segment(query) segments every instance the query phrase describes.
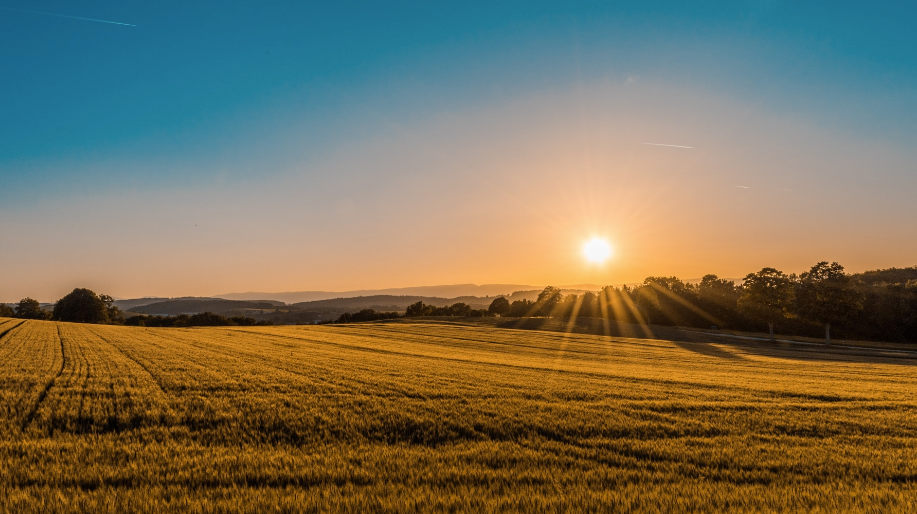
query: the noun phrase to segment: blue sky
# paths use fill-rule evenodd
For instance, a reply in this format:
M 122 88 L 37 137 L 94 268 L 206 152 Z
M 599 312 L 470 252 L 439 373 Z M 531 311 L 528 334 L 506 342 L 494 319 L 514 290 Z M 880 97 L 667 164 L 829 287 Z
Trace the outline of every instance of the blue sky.
M 669 92 L 689 91 L 774 117 L 793 120 L 826 134 L 906 152 L 917 140 L 917 35 L 912 26 L 916 8 L 902 1 L 876 5 L 828 2 L 630 2 L 372 3 L 291 3 L 63 2 L 0 2 L 0 88 L 0 214 L 9 224 L 0 226 L 3 245 L 25 245 L 11 223 L 53 235 L 53 219 L 32 216 L 60 205 L 70 205 L 77 215 L 130 196 L 139 199 L 132 226 L 155 226 L 161 209 L 172 208 L 161 197 L 183 191 L 202 207 L 235 201 L 254 185 L 282 188 L 292 178 L 324 183 L 335 155 L 357 153 L 397 134 L 450 124 L 448 117 L 501 109 L 537 98 L 573 97 L 598 84 L 637 80 Z M 301 289 L 334 287 L 335 283 L 307 275 L 267 286 Z M 903 166 L 890 166 L 883 179 L 900 188 L 912 184 L 905 156 Z M 352 181 L 370 181 L 379 174 L 371 157 L 350 175 Z M 422 281 L 480 281 L 472 270 L 465 274 L 417 277 Z M 88 229 L 96 244 L 118 247 L 124 239 Z M 124 26 L 23 12 L 19 9 L 135 24 Z M 362 287 L 421 285 L 365 278 Z M 26 252 L 1 258 L 4 267 L 25 265 Z M 249 209 L 275 209 L 278 201 L 265 194 L 264 203 L 248 202 Z M 307 218 L 318 213 L 291 205 L 285 214 Z M 210 294 L 244 286 L 228 283 L 221 291 L 197 290 L 178 293 Z M 369 201 L 365 191 L 347 201 L 360 205 Z M 50 293 L 64 286 L 45 284 L 34 288 Z M 145 287 L 121 285 L 111 285 L 135 294 Z M 900 249 L 890 249 L 890 261 L 903 261 Z M 434 176 L 446 175 L 433 164 L 427 172 Z M 96 281 L 96 273 L 68 270 Z M 218 257 L 201 250 L 201 263 Z M 199 289 L 220 286 L 217 277 Z M 34 285 L 41 273 L 26 274 Z M 449 139 L 434 143 L 448 149 Z

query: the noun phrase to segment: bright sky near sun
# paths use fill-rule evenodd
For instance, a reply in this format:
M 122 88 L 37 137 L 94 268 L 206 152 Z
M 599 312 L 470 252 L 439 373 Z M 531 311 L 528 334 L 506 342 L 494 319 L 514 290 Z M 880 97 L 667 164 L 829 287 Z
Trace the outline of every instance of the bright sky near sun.
M 299 2 L 151 2 L 6 0 L 0 14 L 0 302 L 29 296 L 51 302 L 78 285 L 120 297 L 208 295 L 238 291 L 342 290 L 456 283 L 619 284 L 654 275 L 741 277 L 766 265 L 796 273 L 821 260 L 837 260 L 851 271 L 917 264 L 917 34 L 912 25 L 917 8 L 906 2 L 463 2 L 385 3 Z M 595 236 L 609 244 L 609 258 L 587 259 L 583 245 Z

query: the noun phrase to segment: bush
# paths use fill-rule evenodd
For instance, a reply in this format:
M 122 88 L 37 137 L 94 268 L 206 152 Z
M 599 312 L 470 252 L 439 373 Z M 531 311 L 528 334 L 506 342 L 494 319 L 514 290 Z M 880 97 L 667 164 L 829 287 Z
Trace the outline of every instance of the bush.
M 13 308 L 8 305 L 4 304 L 0 304 L 0 317 L 4 317 L 11 318 L 15 316 L 15 312 Z
M 373 309 L 364 309 L 355 313 L 344 313 L 337 319 L 336 323 L 346 323 L 357 322 L 374 321 L 402 317 L 398 312 L 378 312 Z

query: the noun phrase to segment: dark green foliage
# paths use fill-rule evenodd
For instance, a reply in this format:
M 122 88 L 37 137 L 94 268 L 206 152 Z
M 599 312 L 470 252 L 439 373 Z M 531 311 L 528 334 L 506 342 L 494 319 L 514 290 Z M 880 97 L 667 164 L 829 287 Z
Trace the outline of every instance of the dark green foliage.
M 525 299 L 513 301 L 507 316 L 514 317 L 528 317 L 536 315 L 536 310 L 534 307 L 534 302 Z
M 407 307 L 405 314 L 405 316 L 410 317 L 424 316 L 424 310 L 425 304 L 421 301 L 416 302 Z
M 210 312 L 205 312 L 192 315 L 188 315 L 184 314 L 176 316 L 135 316 L 127 319 L 123 324 L 131 326 L 162 327 L 195 327 L 218 326 L 265 326 L 275 324 L 269 321 L 257 320 L 248 317 L 238 316 L 229 318 Z
M 492 315 L 503 315 L 509 312 L 510 308 L 510 304 L 508 300 L 504 297 L 500 296 L 493 300 L 488 308 L 488 312 Z
M 82 323 L 105 324 L 111 323 L 116 324 L 121 322 L 119 309 L 110 304 L 114 301 L 110 296 L 106 295 L 99 296 L 89 289 L 77 288 L 56 303 L 53 310 L 53 320 L 60 321 Z
M 447 306 L 440 307 L 429 305 L 425 305 L 421 300 L 407 307 L 404 316 L 407 317 L 432 316 L 460 316 L 464 317 L 468 316 L 479 317 L 489 314 L 487 310 L 476 310 L 464 303 L 460 302 Z M 365 309 L 362 311 L 372 311 L 372 309 Z M 353 316 L 357 314 L 347 314 L 346 316 Z M 344 319 L 345 314 L 338 320 Z M 368 321 L 366 320 L 354 320 L 357 321 Z
M 547 286 L 537 297 L 534 307 L 537 313 L 536 315 L 545 316 L 550 316 L 554 314 L 554 310 L 558 307 L 563 300 L 561 289 L 553 286 Z
M 536 301 L 521 300 L 512 302 L 502 317 L 602 318 L 624 323 L 630 323 L 707 328 L 713 326 L 743 330 L 759 330 L 766 324 L 772 332 L 778 324 L 782 333 L 818 337 L 820 323 L 838 331 L 842 337 L 897 341 L 917 341 L 917 278 L 917 267 L 874 271 L 859 275 L 846 275 L 839 264 L 822 262 L 800 277 L 789 276 L 773 268 L 765 268 L 746 277 L 743 285 L 708 274 L 698 284 L 690 284 L 670 275 L 649 277 L 635 288 L 607 286 L 597 293 L 587 292 L 582 295 L 563 295 L 559 288 L 549 286 L 543 290 Z M 866 282 L 860 280 L 864 275 L 871 278 Z
M 804 317 L 825 325 L 826 342 L 830 342 L 830 324 L 846 321 L 862 307 L 863 295 L 858 289 L 850 276 L 844 273 L 844 268 L 836 262 L 829 264 L 823 261 L 813 266 L 810 271 L 802 274 L 796 285 L 797 312 Z
M 20 301 L 15 308 L 15 316 L 24 319 L 32 319 L 43 320 L 49 318 L 48 314 L 42 310 L 38 301 L 28 297 L 21 300 Z
M 392 319 L 402 317 L 397 312 L 378 312 L 373 309 L 363 309 L 355 313 L 343 313 L 336 321 L 336 323 L 345 323 L 358 322 L 375 321 L 387 319 Z
M 771 337 L 774 338 L 774 323 L 788 315 L 794 301 L 794 291 L 792 279 L 782 272 L 773 268 L 764 268 L 757 273 L 747 274 L 741 295 L 738 301 L 738 307 L 749 317 L 760 320 L 768 324 Z
M 8 305 L 4 304 L 0 304 L 0 317 L 6 317 L 10 318 L 15 316 L 15 312 L 13 308 Z

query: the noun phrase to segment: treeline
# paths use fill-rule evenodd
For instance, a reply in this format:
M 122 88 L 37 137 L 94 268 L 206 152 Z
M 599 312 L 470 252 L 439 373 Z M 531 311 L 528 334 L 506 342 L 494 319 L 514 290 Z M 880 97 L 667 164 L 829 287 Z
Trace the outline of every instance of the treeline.
M 746 276 L 740 285 L 712 274 L 704 276 L 699 283 L 691 284 L 674 277 L 648 277 L 640 286 L 608 286 L 599 291 L 564 295 L 558 287 L 547 286 L 534 301 L 524 299 L 511 302 L 505 297 L 497 297 L 486 310 L 475 309 L 463 303 L 440 307 L 416 303 L 409 306 L 403 314 L 377 312 L 371 309 L 339 316 L 337 322 L 372 321 L 399 317 L 446 316 L 478 317 L 483 316 L 519 317 L 600 318 L 627 323 L 708 328 L 713 327 L 752 331 L 768 330 L 773 338 L 776 330 L 783 334 L 818 337 L 823 336 L 829 342 L 833 334 L 843 338 L 911 342 L 917 342 L 917 267 L 878 270 L 850 276 L 839 263 L 819 262 L 805 273 L 788 275 L 774 268 L 766 268 Z
M 230 326 L 273 325 L 268 321 L 261 321 L 242 316 L 226 317 L 210 312 L 206 312 L 193 315 L 163 316 L 135 316 L 125 320 L 120 310 L 113 305 L 114 299 L 106 294 L 98 295 L 89 289 L 77 288 L 54 304 L 52 311 L 43 310 L 39 302 L 31 298 L 24 298 L 12 308 L 4 304 L 0 305 L 0 317 L 14 317 L 23 319 L 46 320 L 81 323 L 160 327 Z
M 123 324 L 124 318 L 119 308 L 113 305 L 114 299 L 106 294 L 98 295 L 89 289 L 77 288 L 55 303 L 51 311 L 44 311 L 38 301 L 28 297 L 21 300 L 12 308 L 6 305 L 0 306 L 0 316 L 39 320 L 49 320 L 69 322 L 100 324 Z
M 339 316 L 335 322 L 336 323 L 346 323 L 359 322 L 374 321 L 397 318 L 402 316 L 396 312 L 380 312 L 370 308 L 371 309 L 363 309 L 354 313 L 344 313 Z
M 839 263 L 819 262 L 808 271 L 798 275 L 788 275 L 774 268 L 766 268 L 747 275 L 741 285 L 714 275 L 706 275 L 698 284 L 689 284 L 675 277 L 649 277 L 638 287 L 606 287 L 596 293 L 588 292 L 582 295 L 565 295 L 556 287 L 546 287 L 535 301 L 519 300 L 511 303 L 503 297 L 494 300 L 488 310 L 490 314 L 513 317 L 598 317 L 626 323 L 673 325 L 708 328 L 712 326 L 746 330 L 768 329 L 773 338 L 775 329 L 787 334 L 810 336 L 823 335 L 829 343 L 832 332 L 842 337 L 894 341 L 917 341 L 917 267 L 872 271 L 857 275 L 847 274 Z
M 363 309 L 358 312 L 341 314 L 334 323 L 343 323 L 373 321 L 406 317 L 436 316 L 479 317 L 491 315 L 486 309 L 475 309 L 464 303 L 460 302 L 447 306 L 436 306 L 424 304 L 421 300 L 408 306 L 404 315 L 397 312 L 380 312 L 373 309 Z
M 126 320 L 124 324 L 130 326 L 159 327 L 193 327 L 216 326 L 259 326 L 274 325 L 272 321 L 258 320 L 249 317 L 239 316 L 226 317 L 209 311 L 192 315 L 183 314 L 175 316 L 134 316 Z

